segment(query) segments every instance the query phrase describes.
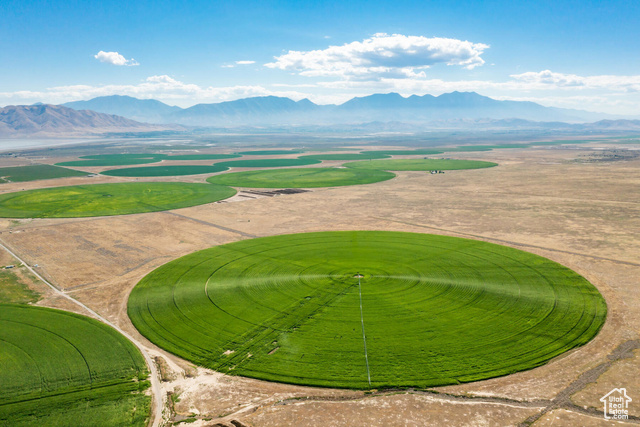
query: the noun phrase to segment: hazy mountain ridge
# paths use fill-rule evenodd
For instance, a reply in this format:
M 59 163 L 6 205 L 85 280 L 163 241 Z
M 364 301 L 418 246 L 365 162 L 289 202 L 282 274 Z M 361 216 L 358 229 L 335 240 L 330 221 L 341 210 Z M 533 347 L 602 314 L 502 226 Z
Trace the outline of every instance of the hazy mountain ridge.
M 170 106 L 160 101 L 152 99 L 140 99 L 128 96 L 114 95 L 94 98 L 90 100 L 69 102 L 60 105 L 77 110 L 90 110 L 102 113 L 117 115 L 141 122 L 154 123 L 164 123 L 164 118 L 182 109 L 176 106 Z
M 109 132 L 127 132 L 136 131 L 140 132 L 173 128 L 165 125 L 154 125 L 138 122 L 124 117 L 87 110 L 77 110 L 61 106 L 44 104 L 25 106 L 8 106 L 0 109 L 0 136 L 9 137 L 34 136 L 47 136 L 99 134 Z
M 184 109 L 153 100 L 144 100 L 123 96 L 98 97 L 91 100 L 68 103 L 63 105 L 73 108 L 89 108 L 97 111 L 155 123 L 178 123 L 186 125 L 227 127 L 244 126 L 282 126 L 356 124 L 377 121 L 400 122 L 410 125 L 424 125 L 430 122 L 465 119 L 470 120 L 486 119 L 491 120 L 516 119 L 532 121 L 577 123 L 592 122 L 598 120 L 619 118 L 603 114 L 584 111 L 547 107 L 529 101 L 505 101 L 497 100 L 471 92 L 453 92 L 437 96 L 427 95 L 421 96 L 413 95 L 406 98 L 396 93 L 378 94 L 354 98 L 340 105 L 319 105 L 305 99 L 296 102 L 288 98 L 272 96 L 256 97 L 211 104 L 199 104 Z
M 434 129 L 502 130 L 507 129 L 524 129 L 582 131 L 607 131 L 640 130 L 640 120 L 610 120 L 603 114 L 546 107 L 531 102 L 501 101 L 479 95 L 473 92 L 453 92 L 435 97 L 430 95 L 403 97 L 397 93 L 371 95 L 352 99 L 340 105 L 317 105 L 307 99 L 296 101 L 286 98 L 271 96 L 249 98 L 213 104 L 199 104 L 185 109 L 173 107 L 156 100 L 143 100 L 126 96 L 111 96 L 64 104 L 71 107 L 42 104 L 27 106 L 10 106 L 0 109 L 0 136 L 64 136 L 167 130 L 185 130 L 184 126 L 167 123 L 181 123 L 188 126 L 213 127 L 223 129 L 291 129 L 333 132 L 339 129 L 348 132 L 416 132 Z M 154 120 L 163 124 L 148 124 L 133 120 L 125 115 Z M 89 107 L 121 113 L 117 115 L 83 109 Z

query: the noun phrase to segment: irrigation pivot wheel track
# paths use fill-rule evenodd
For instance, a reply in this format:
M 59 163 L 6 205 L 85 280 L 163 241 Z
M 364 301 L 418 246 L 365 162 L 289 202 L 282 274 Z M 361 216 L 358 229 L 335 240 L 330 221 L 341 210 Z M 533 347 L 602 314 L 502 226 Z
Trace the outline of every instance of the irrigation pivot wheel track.
M 353 388 L 424 387 L 480 380 L 533 368 L 572 348 L 585 344 L 597 334 L 606 317 L 606 304 L 594 286 L 573 271 L 550 260 L 511 248 L 479 241 L 443 236 L 398 232 L 356 231 L 294 234 L 239 241 L 190 254 L 165 265 L 150 273 L 132 291 L 128 305 L 129 316 L 142 334 L 161 347 L 191 361 L 222 372 L 275 381 L 308 385 Z

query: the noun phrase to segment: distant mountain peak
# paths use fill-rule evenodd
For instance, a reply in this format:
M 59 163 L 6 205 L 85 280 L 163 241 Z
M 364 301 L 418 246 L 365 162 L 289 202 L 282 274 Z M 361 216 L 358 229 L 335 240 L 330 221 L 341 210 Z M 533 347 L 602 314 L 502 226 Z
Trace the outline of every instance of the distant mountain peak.
M 123 117 L 86 110 L 79 111 L 59 105 L 42 104 L 38 105 L 8 106 L 0 109 L 0 135 L 5 136 L 10 136 L 14 137 L 38 135 L 45 136 L 98 134 L 109 132 L 149 131 L 154 130 L 167 129 L 167 126 L 158 126 L 137 122 Z
M 182 110 L 178 107 L 170 106 L 160 101 L 153 99 L 140 99 L 126 95 L 111 95 L 98 97 L 85 101 L 79 101 L 69 102 L 61 105 L 78 110 L 90 110 L 102 113 L 118 115 L 142 122 L 163 122 L 165 117 L 177 111 Z
M 86 101 L 68 103 L 63 105 L 79 110 L 83 109 L 118 115 L 139 121 L 153 123 L 179 123 L 188 125 L 224 127 L 352 124 L 376 122 L 399 122 L 420 126 L 433 122 L 457 120 L 495 120 L 518 119 L 547 122 L 585 122 L 613 117 L 606 115 L 581 111 L 547 107 L 531 102 L 498 100 L 470 91 L 455 91 L 434 96 L 429 94 L 404 96 L 396 92 L 380 93 L 353 98 L 339 105 L 318 105 L 305 98 L 296 102 L 289 98 L 272 95 L 259 96 L 215 103 L 201 103 L 185 109 L 170 106 L 159 101 L 150 99 L 139 99 L 124 95 L 103 96 Z

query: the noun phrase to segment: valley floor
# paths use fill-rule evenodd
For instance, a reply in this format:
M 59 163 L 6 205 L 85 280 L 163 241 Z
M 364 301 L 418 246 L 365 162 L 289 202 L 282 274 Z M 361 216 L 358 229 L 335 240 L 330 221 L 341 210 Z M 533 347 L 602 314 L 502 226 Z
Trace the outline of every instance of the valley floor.
M 600 398 L 614 388 L 623 387 L 631 398 L 629 423 L 640 423 L 640 289 L 637 278 L 640 274 L 640 158 L 617 161 L 582 162 L 598 144 L 587 144 L 578 149 L 546 148 L 507 149 L 482 152 L 456 153 L 455 158 L 492 161 L 500 165 L 489 169 L 451 171 L 434 175 L 423 172 L 398 172 L 395 179 L 368 185 L 316 189 L 303 193 L 265 197 L 256 194 L 216 203 L 165 212 L 94 218 L 0 220 L 0 241 L 38 271 L 48 281 L 132 335 L 158 361 L 166 400 L 165 418 L 176 421 L 196 417 L 195 425 L 240 425 L 263 426 L 296 425 L 568 425 L 605 426 Z M 608 303 L 608 319 L 598 336 L 586 346 L 569 352 L 536 369 L 486 381 L 439 388 L 431 392 L 406 391 L 373 393 L 293 386 L 224 375 L 196 367 L 155 347 L 138 333 L 127 318 L 126 305 L 129 292 L 141 278 L 160 265 L 200 249 L 258 236 L 329 230 L 385 230 L 443 234 L 478 239 L 510 246 L 552 259 L 580 273 L 597 287 Z M 0 192 L 71 184 L 126 181 L 121 178 L 101 176 L 2 184 Z M 36 281 L 29 285 L 45 295 L 37 304 L 86 313 Z M 185 180 L 192 182 L 205 181 L 197 176 Z M 328 162 L 329 167 L 343 162 Z

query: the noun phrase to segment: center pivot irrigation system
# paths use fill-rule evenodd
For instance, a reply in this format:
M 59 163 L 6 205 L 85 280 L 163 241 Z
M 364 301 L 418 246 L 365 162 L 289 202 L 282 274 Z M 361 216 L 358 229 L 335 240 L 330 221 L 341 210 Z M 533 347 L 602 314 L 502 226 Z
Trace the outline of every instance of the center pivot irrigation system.
M 545 258 L 507 247 L 468 239 L 412 233 L 368 231 L 293 234 L 245 240 L 200 251 L 166 264 L 142 279 L 129 295 L 128 314 L 139 331 L 157 345 L 194 363 L 229 374 L 296 384 L 361 389 L 435 386 L 486 379 L 533 368 L 572 348 L 585 344 L 597 334 L 606 317 L 606 303 L 593 285 L 572 270 Z
M 362 330 L 364 347 L 364 351 L 367 370 L 367 377 L 369 386 L 371 386 L 371 381 L 367 349 L 366 340 L 366 336 L 364 322 L 363 309 L 362 302 L 361 279 L 363 276 L 358 273 L 356 277 L 358 278 L 359 295 L 360 305 L 360 311 Z

